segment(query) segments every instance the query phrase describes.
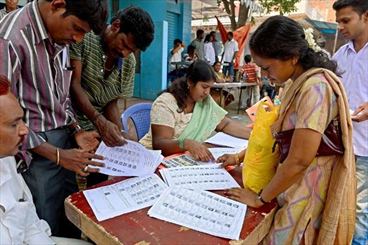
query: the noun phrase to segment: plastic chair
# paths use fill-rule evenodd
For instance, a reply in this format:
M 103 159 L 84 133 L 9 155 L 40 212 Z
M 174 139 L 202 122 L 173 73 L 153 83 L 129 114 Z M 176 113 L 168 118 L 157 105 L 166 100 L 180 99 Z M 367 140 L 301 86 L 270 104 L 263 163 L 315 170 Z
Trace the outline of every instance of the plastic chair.
M 131 118 L 135 126 L 138 140 L 139 140 L 148 133 L 150 126 L 150 113 L 152 105 L 152 103 L 139 103 L 130 107 L 126 110 L 123 112 L 122 119 L 122 123 L 125 130 L 128 130 L 128 122 L 129 118 Z

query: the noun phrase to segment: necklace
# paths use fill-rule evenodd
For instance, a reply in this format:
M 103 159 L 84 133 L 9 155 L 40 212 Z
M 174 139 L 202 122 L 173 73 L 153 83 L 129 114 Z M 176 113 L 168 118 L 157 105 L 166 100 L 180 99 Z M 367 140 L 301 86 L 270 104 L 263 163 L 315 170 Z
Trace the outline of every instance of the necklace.
M 106 66 L 106 62 L 104 65 L 104 67 L 105 71 L 110 72 L 115 68 L 115 63 L 109 70 Z

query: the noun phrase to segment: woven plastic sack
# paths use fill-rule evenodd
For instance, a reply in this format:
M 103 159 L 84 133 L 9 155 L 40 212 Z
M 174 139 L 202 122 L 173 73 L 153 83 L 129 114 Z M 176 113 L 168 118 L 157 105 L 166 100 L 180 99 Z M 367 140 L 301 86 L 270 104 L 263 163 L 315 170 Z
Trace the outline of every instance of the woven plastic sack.
M 262 101 L 259 105 L 256 112 L 256 117 L 253 130 L 249 140 L 248 147 L 244 159 L 242 173 L 243 183 L 245 187 L 247 187 L 257 193 L 262 189 L 265 188 L 272 178 L 274 176 L 278 162 L 279 154 L 278 147 L 273 153 L 272 150 L 275 140 L 272 135 L 270 127 L 276 120 L 278 116 L 279 106 L 274 106 Z

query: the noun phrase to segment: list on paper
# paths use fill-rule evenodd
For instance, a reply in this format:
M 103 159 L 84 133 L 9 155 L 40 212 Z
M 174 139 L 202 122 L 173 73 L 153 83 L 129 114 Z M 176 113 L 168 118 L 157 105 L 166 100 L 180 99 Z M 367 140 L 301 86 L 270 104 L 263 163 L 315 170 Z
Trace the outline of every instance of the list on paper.
M 198 161 L 193 157 L 187 154 L 183 154 L 163 161 L 162 162 L 163 165 L 168 168 L 176 167 L 191 166 L 200 165 L 209 164 L 209 163 Z
M 103 156 L 105 159 L 103 160 L 93 159 L 93 161 L 101 162 L 105 163 L 105 167 L 98 167 L 88 166 L 94 168 L 99 168 L 101 173 L 108 175 L 117 176 L 142 176 L 154 173 L 154 172 L 163 159 L 160 151 L 150 151 L 145 148 L 139 143 L 127 140 L 128 143 L 123 146 L 115 147 L 107 147 L 102 141 L 96 152 L 96 154 Z
M 247 207 L 246 205 L 207 191 L 193 190 L 183 188 L 169 187 L 149 210 L 148 215 L 152 217 L 166 221 L 212 235 L 230 239 L 234 239 L 239 240 L 241 230 L 245 216 Z
M 153 205 L 167 187 L 161 179 L 155 174 L 143 177 L 136 177 L 125 180 L 111 185 L 84 191 L 83 192 L 98 221 L 102 221 L 120 215 L 141 209 Z
M 234 179 L 225 169 L 219 168 L 219 164 L 208 164 L 206 165 L 181 167 L 161 169 L 160 172 L 169 187 L 181 187 L 190 189 L 209 190 L 220 190 L 227 189 L 235 187 L 240 187 L 238 183 Z
M 224 146 L 228 147 L 246 149 L 248 146 L 248 140 L 239 138 L 226 134 L 222 132 L 219 132 L 210 138 L 205 141 L 207 143 L 214 144 L 212 145 Z

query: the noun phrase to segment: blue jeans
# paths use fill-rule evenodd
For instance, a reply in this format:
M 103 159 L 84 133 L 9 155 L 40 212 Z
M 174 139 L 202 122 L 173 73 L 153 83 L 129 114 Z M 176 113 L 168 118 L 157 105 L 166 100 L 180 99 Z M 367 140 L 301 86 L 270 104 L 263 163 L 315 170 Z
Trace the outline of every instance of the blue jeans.
M 229 72 L 229 76 L 230 74 L 233 78 L 234 76 L 234 67 L 233 63 L 232 65 L 229 63 L 226 62 L 224 63 L 228 65 L 224 65 L 223 68 L 223 73 L 226 77 L 228 72 Z
M 80 231 L 66 218 L 64 206 L 64 201 L 69 195 L 78 191 L 78 187 L 76 181 L 76 177 L 75 173 L 71 172 L 43 157 L 34 153 L 29 169 L 23 173 L 23 177 L 29 188 L 32 194 L 37 213 L 40 219 L 44 219 L 49 225 L 54 236 L 80 238 Z M 68 129 L 62 128 L 44 132 L 39 132 L 37 133 L 49 143 L 56 147 L 63 149 L 68 149 L 72 148 L 73 141 L 70 140 L 70 133 Z
M 355 229 L 352 245 L 366 245 L 368 241 L 368 157 L 356 156 L 356 165 L 357 187 L 357 211 Z

